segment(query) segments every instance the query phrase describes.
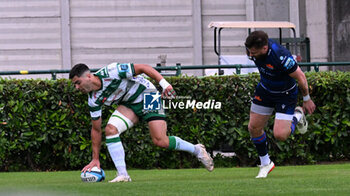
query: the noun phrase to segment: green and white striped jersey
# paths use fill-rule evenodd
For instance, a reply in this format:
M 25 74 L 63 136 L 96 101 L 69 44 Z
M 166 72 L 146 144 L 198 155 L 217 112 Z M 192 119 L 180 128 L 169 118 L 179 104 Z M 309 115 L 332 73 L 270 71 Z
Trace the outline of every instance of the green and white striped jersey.
M 130 63 L 126 64 L 112 63 L 107 66 L 102 68 L 93 75 L 98 76 L 101 81 L 101 88 L 97 91 L 93 91 L 89 93 L 88 103 L 90 111 L 90 114 L 93 120 L 96 120 L 100 118 L 102 114 L 102 105 L 110 105 L 114 104 L 127 103 L 132 104 L 139 103 L 143 101 L 143 92 L 147 89 L 156 89 L 154 85 L 150 81 L 139 75 L 135 77 L 134 65 Z

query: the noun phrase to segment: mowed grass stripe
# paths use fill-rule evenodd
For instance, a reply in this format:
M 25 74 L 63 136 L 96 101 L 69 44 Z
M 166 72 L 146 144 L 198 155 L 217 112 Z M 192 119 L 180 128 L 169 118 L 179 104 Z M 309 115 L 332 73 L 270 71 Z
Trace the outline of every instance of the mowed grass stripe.
M 289 166 L 282 167 L 277 166 L 267 179 L 254 179 L 258 172 L 258 168 L 216 168 L 211 174 L 204 169 L 155 170 L 130 170 L 129 173 L 134 181 L 130 183 L 109 183 L 106 181 L 99 183 L 83 183 L 80 179 L 80 171 L 50 172 L 18 172 L 0 173 L 0 195 L 349 195 L 350 191 L 350 164 L 336 164 L 332 165 Z M 106 171 L 106 178 L 109 180 L 114 179 L 115 171 Z

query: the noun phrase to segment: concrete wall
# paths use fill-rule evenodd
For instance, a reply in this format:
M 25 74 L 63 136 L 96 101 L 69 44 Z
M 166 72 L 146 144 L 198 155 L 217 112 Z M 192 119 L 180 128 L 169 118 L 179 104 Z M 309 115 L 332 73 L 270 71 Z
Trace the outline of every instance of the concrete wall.
M 62 61 L 61 56 L 61 44 L 60 39 L 61 35 L 60 18 L 60 2 L 56 0 L 34 0 L 29 1 L 25 0 L 7 1 L 2 0 L 0 3 L 0 71 L 12 70 L 29 69 L 35 70 L 42 69 L 49 69 L 58 68 Z
M 209 65 L 214 65 L 218 64 L 218 58 L 214 52 L 214 33 L 213 29 L 208 29 L 208 24 L 212 21 L 246 21 L 248 17 L 246 12 L 247 6 L 248 1 L 242 0 L 220 0 L 216 1 L 208 0 L 202 0 L 202 20 L 203 42 L 203 63 Z M 222 54 L 244 54 L 245 52 L 243 47 L 245 38 L 247 34 L 247 30 L 243 29 L 226 29 L 222 30 L 221 37 L 221 50 Z
M 255 20 L 260 20 L 264 21 L 268 20 L 281 21 L 290 21 L 296 24 L 296 31 L 297 37 L 310 37 L 311 59 L 312 62 L 323 62 L 328 61 L 329 57 L 328 39 L 327 30 L 328 26 L 327 17 L 327 0 L 254 0 L 255 8 Z M 278 37 L 278 31 L 274 30 L 265 30 L 269 33 L 270 37 Z M 283 31 L 283 35 L 287 35 L 291 33 L 287 31 Z
M 289 6 L 289 0 L 255 0 L 254 3 L 255 20 L 258 21 L 290 21 Z M 261 29 L 268 33 L 269 37 L 274 38 L 280 37 L 279 36 L 279 30 L 277 29 Z M 289 36 L 291 32 L 287 29 L 282 30 L 284 36 L 283 37 Z
M 350 25 L 349 1 L 313 0 L 168 0 L 103 0 L 99 1 L 93 0 L 1 0 L 0 5 L 0 71 L 20 70 L 70 69 L 72 65 L 82 62 L 88 64 L 92 68 L 98 68 L 114 61 L 123 62 L 146 63 L 154 66 L 161 61 L 160 56 L 166 57 L 166 65 L 174 65 L 179 62 L 183 65 L 217 64 L 218 60 L 213 48 L 213 30 L 207 27 L 210 21 L 248 21 L 252 20 L 263 21 L 269 20 L 280 21 L 290 21 L 296 24 L 297 36 L 308 36 L 311 41 L 311 61 L 325 61 L 329 60 L 340 61 L 349 60 L 349 35 Z M 222 54 L 240 55 L 245 53 L 243 45 L 248 30 L 242 29 L 222 31 Z M 265 29 L 271 37 L 278 37 L 278 31 Z M 203 70 L 185 72 L 191 75 L 203 75 Z M 284 30 L 283 35 L 290 36 L 290 30 Z
M 225 21 L 246 20 L 246 0 L 219 0 L 215 1 L 207 0 L 110 0 L 98 1 L 94 0 L 1 0 L 0 4 L 0 71 L 19 70 L 69 69 L 76 63 L 86 63 L 92 68 L 98 68 L 114 61 L 123 62 L 146 63 L 154 66 L 161 61 L 160 56 L 166 57 L 166 65 L 174 65 L 179 62 L 184 65 L 217 64 L 217 58 L 213 49 L 213 30 L 207 27 L 210 21 Z M 242 53 L 236 48 L 242 46 L 245 35 L 245 31 L 238 31 L 233 34 L 224 35 L 228 40 L 223 47 L 228 53 Z M 189 74 L 202 75 L 202 70 L 189 72 Z
M 329 18 L 330 24 L 329 26 L 330 30 L 329 32 L 331 45 L 331 61 L 350 61 L 350 8 L 350 1 L 328 1 L 329 9 L 328 9 L 330 14 Z
M 329 56 L 328 48 L 327 25 L 327 4 L 326 0 L 305 0 L 306 12 L 306 36 L 310 38 L 311 56 L 311 62 L 324 62 L 328 61 L 328 54 Z

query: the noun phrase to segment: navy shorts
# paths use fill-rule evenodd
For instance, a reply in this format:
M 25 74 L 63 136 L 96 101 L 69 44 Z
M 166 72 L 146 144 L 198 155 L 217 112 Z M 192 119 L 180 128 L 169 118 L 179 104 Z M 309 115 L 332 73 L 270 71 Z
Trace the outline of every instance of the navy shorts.
M 298 89 L 296 85 L 291 89 L 287 91 L 281 92 L 272 92 L 266 89 L 259 83 L 257 87 L 256 88 L 254 97 L 252 103 L 251 111 L 252 111 L 259 114 L 266 115 L 271 115 L 273 111 L 274 110 L 275 110 L 277 115 L 278 114 L 284 116 L 284 115 L 287 117 L 280 117 L 280 119 L 282 119 L 291 120 L 297 103 L 298 93 Z

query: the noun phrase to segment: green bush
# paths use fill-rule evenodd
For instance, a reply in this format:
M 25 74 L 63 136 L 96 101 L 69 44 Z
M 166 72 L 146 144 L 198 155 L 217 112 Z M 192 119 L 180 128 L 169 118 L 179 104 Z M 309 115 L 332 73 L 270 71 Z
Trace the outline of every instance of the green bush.
M 90 133 L 91 123 L 87 103 L 87 96 L 76 91 L 69 80 L 63 79 L 54 81 L 48 80 L 14 80 L 0 79 L 0 171 L 37 170 L 63 170 L 80 169 L 91 160 L 91 148 Z M 167 111 L 168 135 L 175 135 L 193 143 L 204 143 L 210 153 L 225 146 L 230 146 L 237 156 L 232 158 L 216 157 L 217 166 L 250 166 L 255 165 L 258 158 L 247 129 L 251 97 L 259 80 L 259 75 L 253 74 L 244 76 L 196 77 L 173 77 L 167 79 L 173 86 L 179 96 L 190 96 L 192 100 L 205 102 L 210 99 L 222 102 L 221 110 L 210 109 L 206 110 L 201 109 L 171 110 Z M 266 128 L 271 157 L 278 164 L 308 164 L 320 161 L 333 161 L 349 159 L 350 155 L 350 72 L 321 72 L 319 73 L 307 73 L 312 98 L 317 106 L 315 113 L 307 116 L 309 123 L 309 132 L 303 135 L 297 133 L 284 142 L 278 142 L 273 138 L 272 129 L 273 117 Z M 142 122 L 121 136 L 126 152 L 126 160 L 128 167 L 137 168 L 179 168 L 200 167 L 200 163 L 190 154 L 183 152 L 170 152 L 166 149 L 155 147 L 152 143 L 146 123 Z M 103 141 L 100 157 L 101 166 L 106 169 L 114 167 Z M 104 106 L 103 117 L 104 126 L 114 108 Z

